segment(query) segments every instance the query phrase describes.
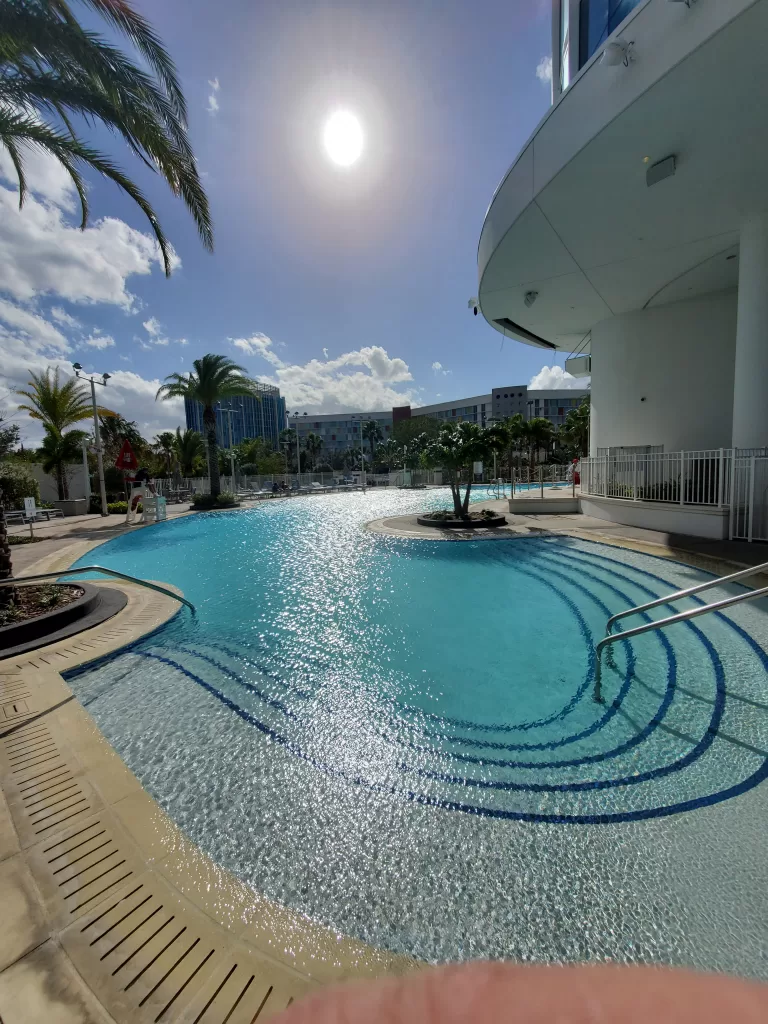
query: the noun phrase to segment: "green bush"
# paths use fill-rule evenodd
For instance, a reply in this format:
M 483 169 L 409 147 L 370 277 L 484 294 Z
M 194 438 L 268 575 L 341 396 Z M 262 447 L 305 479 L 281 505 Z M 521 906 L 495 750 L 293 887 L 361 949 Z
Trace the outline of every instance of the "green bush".
M 211 494 L 198 495 L 193 499 L 192 506 L 194 510 L 204 510 L 226 507 L 236 507 L 239 503 L 235 495 L 230 492 L 221 492 L 216 499 Z
M 40 500 L 39 485 L 27 465 L 23 463 L 5 462 L 0 463 L 0 488 L 2 492 L 0 503 L 5 511 L 13 511 L 23 509 L 23 498 L 33 496 L 38 504 Z

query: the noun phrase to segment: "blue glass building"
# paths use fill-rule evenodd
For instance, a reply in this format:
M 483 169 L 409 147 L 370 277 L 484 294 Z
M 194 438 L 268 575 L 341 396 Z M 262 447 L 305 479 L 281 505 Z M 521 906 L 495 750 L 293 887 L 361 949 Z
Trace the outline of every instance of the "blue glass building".
M 230 448 L 230 420 L 232 443 L 237 444 L 246 439 L 263 438 L 277 448 L 280 431 L 286 427 L 286 415 L 285 402 L 277 387 L 257 382 L 260 400 L 250 396 L 239 396 L 220 402 L 216 409 L 217 439 L 220 448 Z M 185 398 L 185 411 L 187 428 L 196 430 L 204 434 L 203 406 L 199 403 Z

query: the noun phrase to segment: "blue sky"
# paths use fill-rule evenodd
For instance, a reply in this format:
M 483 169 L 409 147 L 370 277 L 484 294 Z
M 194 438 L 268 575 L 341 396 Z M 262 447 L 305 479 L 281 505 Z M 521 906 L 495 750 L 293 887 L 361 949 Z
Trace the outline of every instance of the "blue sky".
M 208 0 L 141 1 L 135 5 L 150 18 L 177 62 L 190 108 L 190 134 L 212 204 L 217 248 L 212 256 L 199 245 L 191 219 L 165 186 L 105 133 L 95 139 L 130 171 L 152 200 L 181 261 L 170 280 L 163 277 L 141 213 L 108 182 L 91 180 L 91 227 L 83 234 L 75 230 L 75 204 L 64 174 L 35 156 L 28 163 L 36 191 L 21 214 L 15 211 L 11 170 L 0 155 L 0 350 L 3 354 L 1 404 L 12 414 L 15 403 L 8 389 L 24 381 L 27 368 L 80 363 L 112 374 L 109 403 L 150 434 L 181 421 L 180 407 L 153 403 L 157 382 L 207 351 L 225 352 L 244 364 L 250 374 L 279 383 L 291 409 L 330 412 L 342 409 L 386 408 L 396 400 L 422 404 L 487 392 L 494 386 L 527 381 L 543 367 L 540 351 L 502 339 L 466 307 L 477 288 L 476 249 L 486 207 L 507 168 L 549 105 L 550 86 L 540 64 L 551 48 L 549 0 L 390 0 L 386 3 L 223 0 L 214 10 Z M 342 170 L 329 162 L 320 142 L 323 122 L 338 107 L 355 112 L 366 134 L 363 156 L 352 168 Z M 22 423 L 28 441 L 38 437 L 33 424 Z

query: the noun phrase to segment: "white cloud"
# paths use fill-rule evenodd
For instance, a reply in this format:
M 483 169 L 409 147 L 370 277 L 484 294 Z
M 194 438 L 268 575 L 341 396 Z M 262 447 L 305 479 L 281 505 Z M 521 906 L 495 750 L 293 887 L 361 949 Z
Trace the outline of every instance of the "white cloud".
M 443 368 L 441 363 L 437 361 L 436 361 L 434 362 L 433 362 L 431 367 L 433 371 L 438 372 L 442 370 Z
M 323 347 L 322 351 L 325 358 L 328 359 L 329 353 L 329 351 L 327 347 Z
M 285 365 L 282 361 L 272 349 L 273 342 L 270 338 L 261 332 L 257 332 L 249 338 L 229 339 L 233 345 L 247 355 L 261 357 L 275 367 L 280 368 Z
M 381 346 L 372 346 L 346 353 L 333 360 L 313 359 L 304 364 L 289 364 L 279 358 L 274 351 L 272 339 L 261 333 L 257 333 L 248 338 L 230 339 L 231 343 L 246 355 L 262 358 L 275 368 L 274 376 L 260 378 L 279 387 L 289 409 L 318 413 L 380 409 L 385 410 L 395 405 L 417 404 L 418 390 L 396 390 L 393 385 L 413 381 L 407 362 L 399 358 L 391 358 Z
M 30 352 L 34 352 L 38 349 L 58 355 L 66 354 L 71 350 L 66 338 L 56 327 L 39 315 L 16 305 L 4 299 L 0 299 L 0 320 L 15 331 L 16 336 L 22 341 L 25 339 Z
M 26 301 L 45 294 L 54 295 L 72 302 L 87 304 L 105 302 L 131 310 L 137 300 L 126 290 L 126 280 L 131 274 L 148 275 L 160 261 L 159 250 L 153 238 L 114 218 L 104 218 L 82 231 L 65 221 L 63 209 L 29 196 L 20 212 L 16 192 L 0 186 L 0 265 L 3 271 L 0 287 L 14 298 Z M 174 266 L 179 265 L 178 257 L 173 257 Z
M 553 65 L 551 56 L 544 56 L 537 65 L 536 70 L 536 75 L 539 80 L 544 83 L 550 83 L 552 80 Z
M 99 350 L 103 350 L 115 346 L 115 341 L 111 336 L 102 334 L 99 332 L 95 331 L 92 335 L 83 342 L 83 345 L 89 347 Z
M 33 148 L 27 148 L 23 155 L 24 169 L 29 191 L 67 210 L 74 210 L 79 204 L 71 177 L 59 161 L 46 152 Z M 18 183 L 18 177 L 6 149 L 2 148 L 0 152 L 0 177 L 16 187 Z
M 161 326 L 159 322 L 154 316 L 143 322 L 143 326 L 149 335 L 155 338 L 160 332 Z
M 62 307 L 55 306 L 50 309 L 50 315 L 59 323 L 65 326 L 73 328 L 77 328 L 82 326 L 81 322 L 65 311 Z
M 208 103 L 206 109 L 211 116 L 215 116 L 219 110 L 219 104 L 217 94 L 220 88 L 220 84 L 217 77 L 211 80 L 208 80 L 208 85 L 210 86 L 211 90 L 207 98 Z
M 585 389 L 589 381 L 584 378 L 576 378 L 555 364 L 554 366 L 544 366 L 537 374 L 533 376 L 528 386 L 531 390 L 568 390 Z

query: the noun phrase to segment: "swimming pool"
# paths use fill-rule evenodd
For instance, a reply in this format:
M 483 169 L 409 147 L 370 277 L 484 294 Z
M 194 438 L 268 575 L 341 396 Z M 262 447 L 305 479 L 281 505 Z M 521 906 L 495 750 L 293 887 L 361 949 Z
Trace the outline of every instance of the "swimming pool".
M 768 788 L 761 785 L 768 761 L 766 609 L 749 604 L 617 647 L 614 667 L 604 671 L 605 706 L 592 702 L 592 651 L 611 613 L 705 578 L 689 566 L 562 536 L 451 543 L 377 536 L 361 528 L 367 520 L 445 506 L 445 493 L 372 492 L 277 500 L 243 512 L 198 515 L 120 537 L 87 556 L 88 561 L 178 585 L 199 609 L 196 623 L 184 612 L 164 628 L 108 661 L 73 677 L 70 684 L 114 746 L 156 799 L 213 858 L 268 895 L 339 929 L 382 946 L 435 960 L 493 955 L 533 960 L 610 959 L 686 963 L 766 976 Z

